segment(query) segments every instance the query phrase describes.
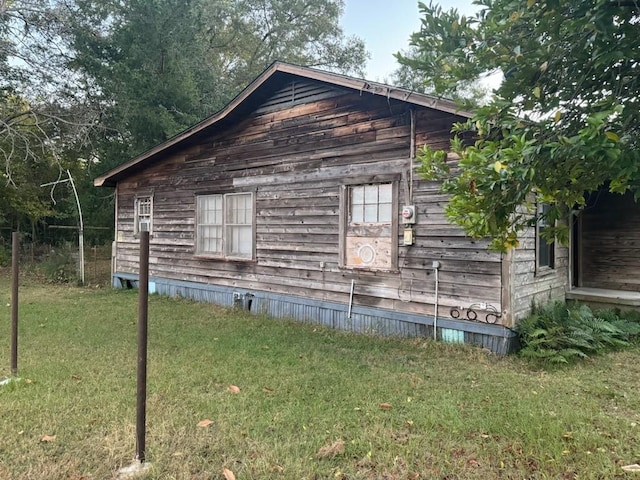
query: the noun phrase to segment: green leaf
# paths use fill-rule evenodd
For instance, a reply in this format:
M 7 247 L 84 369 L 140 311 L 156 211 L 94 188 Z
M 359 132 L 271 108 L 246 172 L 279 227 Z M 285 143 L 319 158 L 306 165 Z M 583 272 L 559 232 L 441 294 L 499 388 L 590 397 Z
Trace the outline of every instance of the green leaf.
M 619 142 L 620 138 L 619 137 L 615 132 L 611 131 L 606 131 L 605 134 L 605 136 L 611 140 L 616 143 Z

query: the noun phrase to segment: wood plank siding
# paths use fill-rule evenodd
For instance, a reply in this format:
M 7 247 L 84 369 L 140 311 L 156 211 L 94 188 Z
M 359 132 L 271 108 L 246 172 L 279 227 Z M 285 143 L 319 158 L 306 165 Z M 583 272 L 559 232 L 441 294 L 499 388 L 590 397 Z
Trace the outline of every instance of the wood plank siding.
M 536 233 L 534 228 L 530 228 L 521 234 L 519 246 L 511 254 L 510 266 L 512 277 L 510 289 L 512 314 L 514 324 L 520 319 L 528 315 L 533 303 L 541 305 L 553 300 L 563 300 L 569 283 L 568 279 L 569 263 L 569 248 L 554 242 L 554 268 L 544 269 L 537 268 Z
M 435 296 L 433 261 L 440 261 L 439 316 L 449 317 L 451 308 L 478 304 L 502 312 L 502 262 L 500 254 L 488 251 L 486 241 L 472 240 L 445 218 L 444 209 L 447 199 L 436 183 L 423 181 L 411 172 L 412 121 L 413 112 L 416 145 L 428 144 L 436 148 L 448 148 L 452 123 L 464 119 L 453 114 L 397 100 L 337 87 L 305 78 L 288 83 L 238 120 L 205 130 L 153 162 L 118 181 L 116 271 L 135 274 L 138 268 L 138 242 L 134 233 L 134 207 L 136 196 L 147 195 L 153 198 L 153 221 L 150 258 L 152 276 L 176 280 L 305 297 L 310 299 L 345 304 L 349 303 L 351 282 L 355 282 L 353 301 L 356 306 L 380 308 L 417 315 L 434 315 Z M 370 270 L 344 267 L 341 258 L 341 235 L 344 225 L 344 186 L 392 182 L 397 196 L 395 201 L 397 260 L 389 270 Z M 255 204 L 255 259 L 248 261 L 213 259 L 195 255 L 196 195 L 233 193 L 252 192 Z M 403 246 L 401 208 L 407 200 L 416 206 L 415 245 Z M 531 252 L 525 249 L 516 256 L 516 271 L 524 270 Z M 522 272 L 522 286 L 529 280 Z M 502 317 L 498 323 L 511 321 Z
M 640 291 L 640 220 L 640 205 L 634 201 L 631 191 L 623 196 L 602 191 L 592 195 L 580 217 L 581 233 L 579 240 L 580 245 L 579 286 L 617 290 Z

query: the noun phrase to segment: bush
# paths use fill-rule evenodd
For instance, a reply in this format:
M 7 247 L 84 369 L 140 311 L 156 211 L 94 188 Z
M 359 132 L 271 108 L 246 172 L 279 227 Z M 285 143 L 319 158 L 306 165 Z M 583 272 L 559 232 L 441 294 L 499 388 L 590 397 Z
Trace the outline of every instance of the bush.
M 78 281 L 76 260 L 74 257 L 74 251 L 68 246 L 61 246 L 50 252 L 38 266 L 38 270 L 43 274 L 47 281 L 54 283 L 70 283 Z
M 1 242 L 0 244 L 0 267 L 5 267 L 10 265 L 11 263 L 11 251 L 6 248 Z
M 567 363 L 607 351 L 628 347 L 640 334 L 640 324 L 637 317 L 627 316 L 613 310 L 604 310 L 594 313 L 587 305 L 568 305 L 558 300 L 541 307 L 534 306 L 531 315 L 518 325 L 518 333 L 522 347 L 520 354 L 526 357 L 552 363 Z

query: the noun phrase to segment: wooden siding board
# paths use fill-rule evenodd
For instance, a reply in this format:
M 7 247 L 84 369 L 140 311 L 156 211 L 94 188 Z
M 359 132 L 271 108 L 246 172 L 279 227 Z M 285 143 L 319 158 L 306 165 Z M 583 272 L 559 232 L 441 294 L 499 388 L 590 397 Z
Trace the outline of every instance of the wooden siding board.
M 511 259 L 513 272 L 511 289 L 512 312 L 514 324 L 529 314 L 532 303 L 540 304 L 559 299 L 563 299 L 568 286 L 568 276 L 569 254 L 568 248 L 559 244 L 555 244 L 555 268 L 543 273 L 536 272 L 535 233 L 535 228 L 530 228 L 522 233 L 520 244 L 514 251 Z
M 266 113 L 254 114 L 228 130 L 209 135 L 201 145 L 157 163 L 119 183 L 118 231 L 122 238 L 117 250 L 118 268 L 125 273 L 135 273 L 137 266 L 137 242 L 133 237 L 133 206 L 136 193 L 142 188 L 154 194 L 154 235 L 151 241 L 152 274 L 172 279 L 233 288 L 260 289 L 277 294 L 294 294 L 318 300 L 348 302 L 351 278 L 357 280 L 353 305 L 389 309 L 398 313 L 417 314 L 433 311 L 435 286 L 432 265 L 433 259 L 441 262 L 440 304 L 446 318 L 451 307 L 486 302 L 501 308 L 501 257 L 486 248 L 487 242 L 470 239 L 443 215 L 447 198 L 434 182 L 424 182 L 415 174 L 412 188 L 418 211 L 415 246 L 404 247 L 397 231 L 391 236 L 398 251 L 398 269 L 390 272 L 356 271 L 340 267 L 341 217 L 340 187 L 345 183 L 376 183 L 405 175 L 409 167 L 410 129 L 408 107 L 397 102 L 390 105 L 383 99 L 375 98 L 366 100 L 355 94 L 342 94 L 331 98 L 307 99 L 305 103 Z M 254 191 L 256 204 L 256 261 L 238 262 L 199 258 L 194 255 L 195 195 L 205 193 L 224 193 L 234 191 Z M 453 115 L 424 109 L 417 112 L 416 137 L 436 146 L 448 144 Z M 405 199 L 404 183 L 399 182 L 398 199 Z M 374 322 L 366 328 L 377 328 Z

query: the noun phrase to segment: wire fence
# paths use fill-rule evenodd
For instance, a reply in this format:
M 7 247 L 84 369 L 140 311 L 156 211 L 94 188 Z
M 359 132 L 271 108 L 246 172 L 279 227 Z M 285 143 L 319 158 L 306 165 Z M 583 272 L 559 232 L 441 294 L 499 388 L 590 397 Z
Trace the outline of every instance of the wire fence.
M 22 274 L 36 276 L 47 282 L 58 283 L 81 283 L 81 270 L 79 248 L 78 242 L 64 241 L 54 244 L 20 241 L 19 256 L 20 270 Z M 106 286 L 111 284 L 111 258 L 112 248 L 110 243 L 106 245 L 84 246 L 84 285 L 93 286 Z M 10 266 L 12 244 L 0 236 L 0 266 Z

